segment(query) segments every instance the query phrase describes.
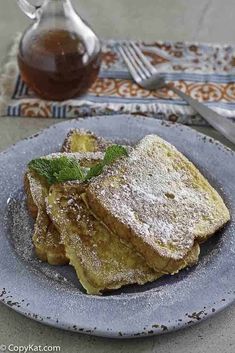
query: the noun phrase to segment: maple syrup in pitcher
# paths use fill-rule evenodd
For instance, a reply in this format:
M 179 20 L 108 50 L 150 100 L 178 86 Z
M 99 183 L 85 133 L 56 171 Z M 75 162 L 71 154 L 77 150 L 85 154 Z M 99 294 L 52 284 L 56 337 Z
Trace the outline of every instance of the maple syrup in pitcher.
M 62 101 L 68 99 L 84 94 L 95 81 L 99 73 L 101 57 L 99 40 L 91 29 L 82 21 L 74 10 L 69 0 L 45 0 L 42 7 L 38 11 L 31 5 L 31 10 L 37 20 L 35 24 L 28 29 L 23 36 L 19 45 L 18 62 L 20 71 L 22 78 L 31 89 L 39 96 L 45 99 Z M 29 16 L 29 8 L 27 8 L 27 13 Z

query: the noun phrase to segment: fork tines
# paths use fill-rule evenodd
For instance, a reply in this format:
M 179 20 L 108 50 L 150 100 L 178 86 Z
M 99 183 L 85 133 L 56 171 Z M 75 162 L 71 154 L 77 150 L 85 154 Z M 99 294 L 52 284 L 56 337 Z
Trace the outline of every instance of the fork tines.
M 139 82 L 148 78 L 152 75 L 156 73 L 156 70 L 151 64 L 136 44 L 132 42 L 125 42 L 117 45 L 117 48 L 124 60 L 129 69 L 131 74 L 136 82 Z

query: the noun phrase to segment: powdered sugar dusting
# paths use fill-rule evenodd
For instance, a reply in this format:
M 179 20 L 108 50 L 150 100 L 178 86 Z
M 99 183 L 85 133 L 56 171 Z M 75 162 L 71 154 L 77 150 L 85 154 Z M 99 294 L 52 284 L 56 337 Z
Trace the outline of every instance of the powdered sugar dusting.
M 70 159 L 74 158 L 75 159 L 79 161 L 83 160 L 84 161 L 98 160 L 103 158 L 104 154 L 101 152 L 86 152 L 78 153 L 80 152 L 72 153 L 68 153 L 62 152 L 64 153 L 57 152 L 59 153 L 53 153 L 49 155 L 43 157 L 41 158 L 53 159 L 61 157 L 66 157 Z
M 119 220 L 134 231 L 136 235 L 152 248 L 159 254 L 176 259 L 183 258 L 192 246 L 196 237 L 212 234 L 224 224 L 229 218 L 228 212 L 221 198 L 185 157 L 172 146 L 157 136 L 151 135 L 145 137 L 139 144 L 134 151 L 130 153 L 129 158 L 122 161 L 107 169 L 105 173 L 92 182 L 88 191 L 95 196 L 100 204 Z

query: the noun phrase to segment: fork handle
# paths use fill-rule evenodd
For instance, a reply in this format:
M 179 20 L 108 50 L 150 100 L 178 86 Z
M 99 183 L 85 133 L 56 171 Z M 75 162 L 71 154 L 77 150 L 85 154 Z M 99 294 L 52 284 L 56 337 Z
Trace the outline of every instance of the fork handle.
M 217 113 L 203 104 L 202 104 L 196 100 L 186 94 L 180 90 L 170 85 L 167 87 L 170 89 L 183 99 L 213 127 L 226 137 L 227 139 L 233 143 L 235 143 L 235 125 L 232 121 L 225 117 Z

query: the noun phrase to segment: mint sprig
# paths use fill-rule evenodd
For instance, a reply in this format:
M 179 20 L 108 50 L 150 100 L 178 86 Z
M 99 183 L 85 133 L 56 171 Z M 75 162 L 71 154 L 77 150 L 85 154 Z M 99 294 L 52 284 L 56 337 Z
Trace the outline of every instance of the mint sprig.
M 118 145 L 111 145 L 113 146 L 109 146 L 106 150 L 105 155 L 103 160 L 103 164 L 105 165 L 109 165 L 113 163 L 118 159 L 123 156 L 128 156 L 128 152 L 126 148 L 122 146 Z
M 118 159 L 124 156 L 128 157 L 128 153 L 126 148 L 122 146 L 118 145 L 112 145 L 107 148 L 103 160 L 94 166 L 90 168 L 85 178 L 86 181 L 90 180 L 90 179 L 99 175 L 103 172 L 104 167 L 112 164 Z
M 112 145 L 106 149 L 104 159 L 93 166 L 89 168 L 85 168 L 81 166 L 79 162 L 73 157 L 64 156 L 56 157 L 51 159 L 45 158 L 41 158 L 32 160 L 28 165 L 29 169 L 35 171 L 39 175 L 44 178 L 45 178 L 49 185 L 57 183 L 63 183 L 63 182 L 76 180 L 83 181 L 87 181 L 94 177 L 98 176 L 102 173 L 105 166 L 110 165 L 120 158 L 124 156 L 128 156 L 127 149 L 122 146 L 116 145 Z
M 49 185 L 69 180 L 81 180 L 85 177 L 82 169 L 78 162 L 73 158 L 68 158 L 64 156 L 60 156 L 62 157 L 49 159 L 45 158 L 41 158 L 32 160 L 28 165 L 29 169 L 34 171 L 42 177 L 46 179 Z

